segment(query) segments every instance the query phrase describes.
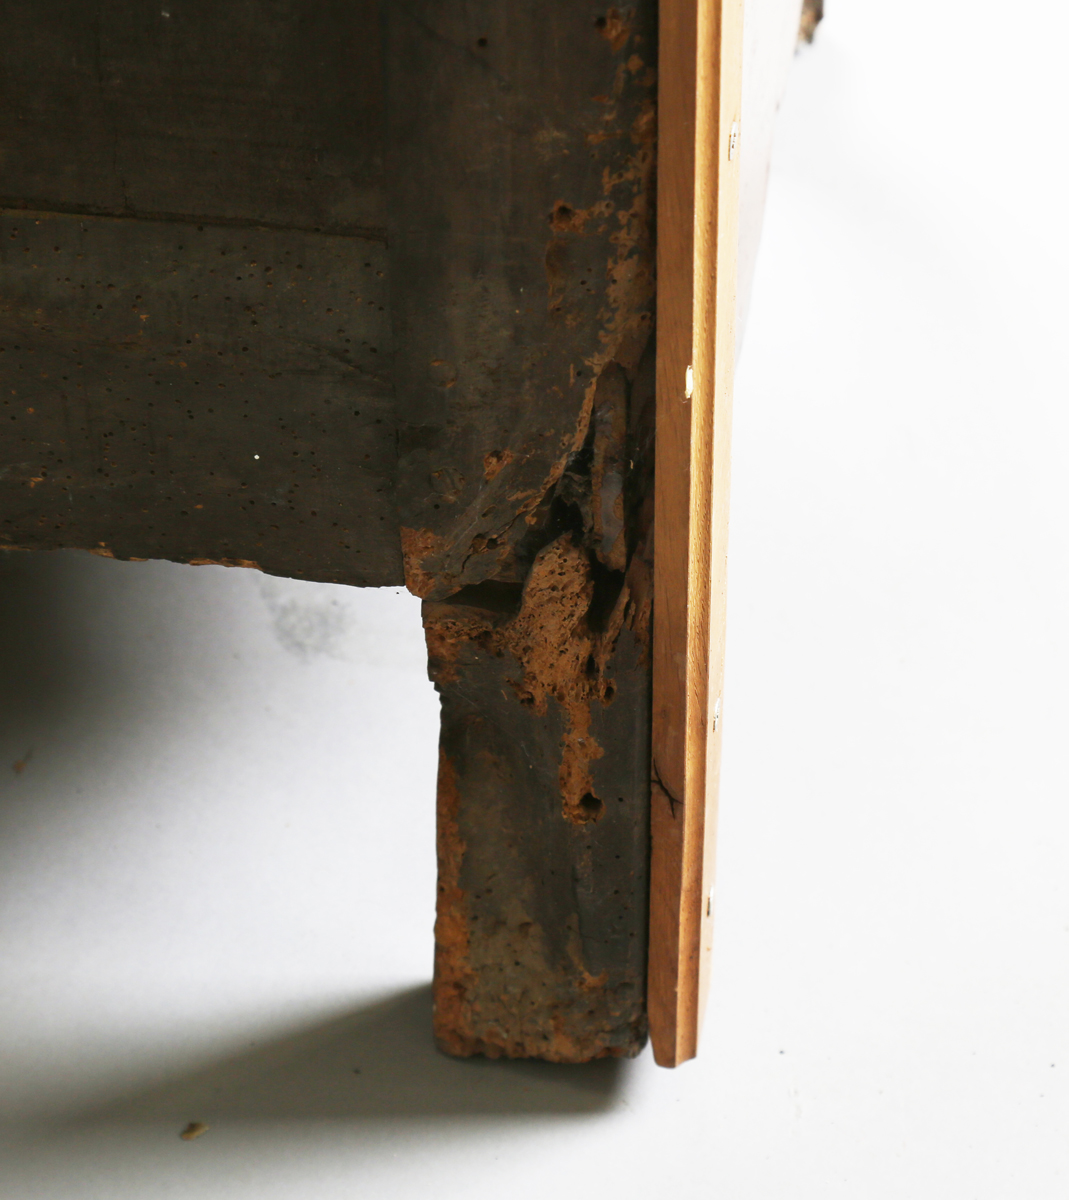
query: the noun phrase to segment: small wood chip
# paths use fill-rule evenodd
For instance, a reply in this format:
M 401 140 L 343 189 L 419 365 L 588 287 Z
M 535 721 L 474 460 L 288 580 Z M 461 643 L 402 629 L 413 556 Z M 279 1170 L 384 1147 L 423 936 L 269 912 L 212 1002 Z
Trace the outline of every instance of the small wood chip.
M 200 1122 L 190 1122 L 180 1134 L 181 1139 L 189 1141 L 197 1138 L 208 1131 L 209 1127 L 206 1123 Z

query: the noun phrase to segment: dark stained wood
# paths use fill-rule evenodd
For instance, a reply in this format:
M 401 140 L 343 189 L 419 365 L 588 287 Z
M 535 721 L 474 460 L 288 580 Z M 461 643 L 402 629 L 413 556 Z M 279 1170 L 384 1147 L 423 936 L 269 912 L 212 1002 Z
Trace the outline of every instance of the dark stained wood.
M 0 191 L 7 206 L 0 233 L 0 538 L 11 546 L 80 546 L 119 556 L 252 563 L 275 573 L 357 584 L 397 584 L 402 578 L 392 494 L 396 455 L 387 256 L 382 220 L 384 123 L 378 9 L 371 0 L 240 0 L 236 3 L 36 0 L 5 5 L 0 54 Z
M 652 466 L 652 220 L 655 12 L 649 0 L 622 11 L 572 0 L 418 3 L 394 6 L 388 22 L 388 138 L 389 234 L 400 444 L 398 502 L 408 586 L 423 597 L 432 673 L 443 699 L 439 816 L 439 884 L 435 997 L 438 1042 L 453 1054 L 533 1055 L 566 1061 L 637 1052 L 644 1042 L 650 632 L 648 476 Z
M 634 1055 L 646 1041 L 645 973 L 647 904 L 649 705 L 648 607 L 625 588 L 601 630 L 591 628 L 590 611 L 596 588 L 589 552 L 566 533 L 540 552 L 514 609 L 493 584 L 478 585 L 456 602 L 427 602 L 424 610 L 433 677 L 443 698 L 438 807 L 439 879 L 435 972 L 435 1030 L 441 1047 L 451 1053 L 542 1057 L 555 1061 L 581 1061 L 608 1055 Z
M 654 0 L 618 9 L 582 0 L 414 0 L 380 7 L 369 0 L 239 0 L 232 4 L 11 0 L 5 9 L 0 122 L 0 537 L 11 547 L 81 546 L 117 556 L 254 564 L 279 574 L 360 584 L 406 583 L 423 599 L 431 673 L 442 696 L 435 1030 L 444 1050 L 572 1061 L 638 1052 L 646 1036 L 654 401 L 653 275 L 656 19 Z
M 439 598 L 483 579 L 522 581 L 531 563 L 530 533 L 546 525 L 553 490 L 569 459 L 583 447 L 599 373 L 611 361 L 633 373 L 651 334 L 653 287 L 650 239 L 654 124 L 654 27 L 652 3 L 642 4 L 625 19 L 599 4 L 561 0 L 546 4 L 419 1 L 390 9 L 388 154 L 392 304 L 399 355 L 395 367 L 400 424 L 399 494 L 409 585 L 418 594 Z
M 357 584 L 388 585 L 402 580 L 392 492 L 395 447 L 384 244 L 360 239 L 261 229 L 10 211 L 0 215 L 0 539 L 8 544 L 33 548 L 84 547 L 126 557 L 245 562 L 279 574 Z
M 191 216 L 347 233 L 382 228 L 383 159 L 381 48 L 377 0 L 162 0 L 158 3 L 104 0 L 5 0 L 0 41 L 0 204 L 93 213 Z

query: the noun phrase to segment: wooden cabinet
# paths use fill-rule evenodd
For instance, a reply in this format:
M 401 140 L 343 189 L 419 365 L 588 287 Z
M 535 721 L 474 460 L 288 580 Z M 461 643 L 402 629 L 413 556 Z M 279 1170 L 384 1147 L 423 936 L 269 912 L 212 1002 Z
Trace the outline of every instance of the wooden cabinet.
M 431 674 L 442 696 L 435 1033 L 446 1051 L 573 1060 L 637 1053 L 651 1026 L 659 1061 L 673 1063 L 694 1053 L 701 957 L 711 916 L 705 799 L 716 779 L 740 122 L 741 6 L 733 0 L 642 0 L 616 8 L 581 0 L 412 0 L 408 3 L 164 0 L 153 6 L 122 1 L 14 0 L 5 7 L 0 192 L 0 540 L 10 548 L 81 547 L 110 557 L 222 563 L 353 585 L 405 584 L 423 599 Z

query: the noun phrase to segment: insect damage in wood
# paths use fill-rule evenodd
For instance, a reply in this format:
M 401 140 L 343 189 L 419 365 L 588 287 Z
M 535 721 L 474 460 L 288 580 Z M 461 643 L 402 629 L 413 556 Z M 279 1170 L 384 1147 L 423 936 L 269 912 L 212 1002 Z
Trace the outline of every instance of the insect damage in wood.
M 651 333 L 654 285 L 651 246 L 655 128 L 652 13 L 643 5 L 644 22 L 611 9 L 601 25 L 583 22 L 582 70 L 568 73 L 568 95 L 550 98 L 546 81 L 523 80 L 534 62 L 522 33 L 488 42 L 510 48 L 513 77 L 492 88 L 481 71 L 469 88 L 481 102 L 466 114 L 465 142 L 436 170 L 436 157 L 449 152 L 456 124 L 427 111 L 418 136 L 405 124 L 419 157 L 395 137 L 398 185 L 391 239 L 395 341 L 408 347 L 396 370 L 401 407 L 399 492 L 406 581 L 414 593 L 435 600 L 488 578 L 521 583 L 530 560 L 523 543 L 544 522 L 553 489 L 585 437 L 601 372 L 612 362 L 633 374 Z M 550 37 L 555 23 L 572 36 L 581 28 L 577 17 L 562 6 L 530 32 L 535 41 Z M 423 243 L 427 225 L 457 229 L 456 246 Z M 508 193 L 492 192 L 505 160 L 515 177 Z M 465 112 L 465 87 L 453 86 L 449 101 L 456 113 Z M 492 180 L 473 196 L 470 175 L 479 166 Z M 526 129 L 541 125 L 533 139 L 540 152 L 532 162 Z M 533 14 L 511 14 L 511 24 L 533 21 Z M 462 179 L 449 188 L 460 155 Z M 446 278 L 436 278 L 446 257 L 451 261 Z M 408 96 L 394 107 L 421 107 Z M 435 106 L 433 95 L 422 98 L 425 110 Z
M 571 1061 L 636 1053 L 644 1043 L 648 850 L 653 381 L 653 217 L 655 13 L 651 4 L 608 10 L 556 0 L 537 9 L 508 0 L 453 9 L 420 3 L 395 16 L 391 43 L 416 73 L 429 35 L 480 49 L 450 68 L 448 106 L 434 96 L 435 83 L 392 96 L 395 197 L 390 245 L 395 342 L 409 348 L 395 369 L 401 412 L 398 489 L 406 583 L 423 601 L 431 674 L 442 700 L 434 1030 L 447 1052 Z
M 541 550 L 517 599 L 515 586 L 486 583 L 465 590 L 448 602 L 425 602 L 424 615 L 433 677 L 442 696 L 443 719 L 439 784 L 439 886 L 436 934 L 436 1030 L 441 1046 L 452 1053 L 543 1057 L 560 1062 L 635 1053 L 645 1041 L 645 1010 L 642 983 L 646 899 L 645 834 L 649 800 L 640 783 L 647 745 L 648 568 L 644 560 L 633 561 L 607 613 L 593 554 L 565 532 Z
M 451 1053 L 542 1057 L 560 1062 L 635 1053 L 645 1040 L 644 969 L 650 614 L 649 477 L 652 467 L 652 379 L 647 358 L 632 379 L 614 363 L 602 371 L 584 445 L 571 456 L 555 488 L 525 582 L 487 581 L 461 589 L 446 601 L 424 601 L 431 676 L 442 696 L 443 716 L 439 786 L 439 886 L 436 934 L 436 1031 L 440 1044 Z
M 38 549 L 81 547 L 122 559 L 160 558 L 197 563 L 251 564 L 271 573 L 362 585 L 400 582 L 401 568 L 393 494 L 396 442 L 388 361 L 387 252 L 378 241 L 212 224 L 0 210 L 0 508 L 0 543 Z
M 543 718 L 553 703 L 559 709 L 563 725 L 558 781 L 562 816 L 578 825 L 599 820 L 606 806 L 595 794 L 592 765 L 606 754 L 593 732 L 592 707 L 612 705 L 618 688 L 612 674 L 612 655 L 625 626 L 645 653 L 648 649 L 649 603 L 645 564 L 636 564 L 631 577 L 640 576 L 637 596 L 621 581 L 604 574 L 597 576 L 586 551 L 565 533 L 540 552 L 524 586 L 518 612 L 508 611 L 508 589 L 499 608 L 493 584 L 478 585 L 447 602 L 426 602 L 424 613 L 432 679 L 443 688 L 460 683 L 465 654 L 478 665 L 483 656 L 509 660 L 515 669 L 505 680 L 516 703 Z

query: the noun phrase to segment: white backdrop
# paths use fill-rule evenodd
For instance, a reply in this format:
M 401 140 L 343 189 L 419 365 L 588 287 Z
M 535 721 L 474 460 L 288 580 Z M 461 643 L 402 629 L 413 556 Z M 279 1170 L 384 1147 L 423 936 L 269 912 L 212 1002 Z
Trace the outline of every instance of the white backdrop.
M 1069 1190 L 1069 801 L 1066 784 L 1067 546 L 1065 9 L 1046 0 L 902 7 L 833 0 L 815 46 L 796 60 L 783 109 L 736 402 L 729 645 L 715 975 L 702 1058 L 672 1073 L 641 1060 L 579 1068 L 443 1060 L 428 1044 L 436 699 L 425 678 L 417 602 L 404 594 L 291 583 L 237 570 L 107 562 L 76 553 L 12 557 L 0 567 L 0 1188 L 4 1200 L 349 1200 L 354 1197 L 676 1197 L 738 1200 L 1062 1199 Z M 177 1138 L 192 1119 L 211 1125 L 196 1142 Z

